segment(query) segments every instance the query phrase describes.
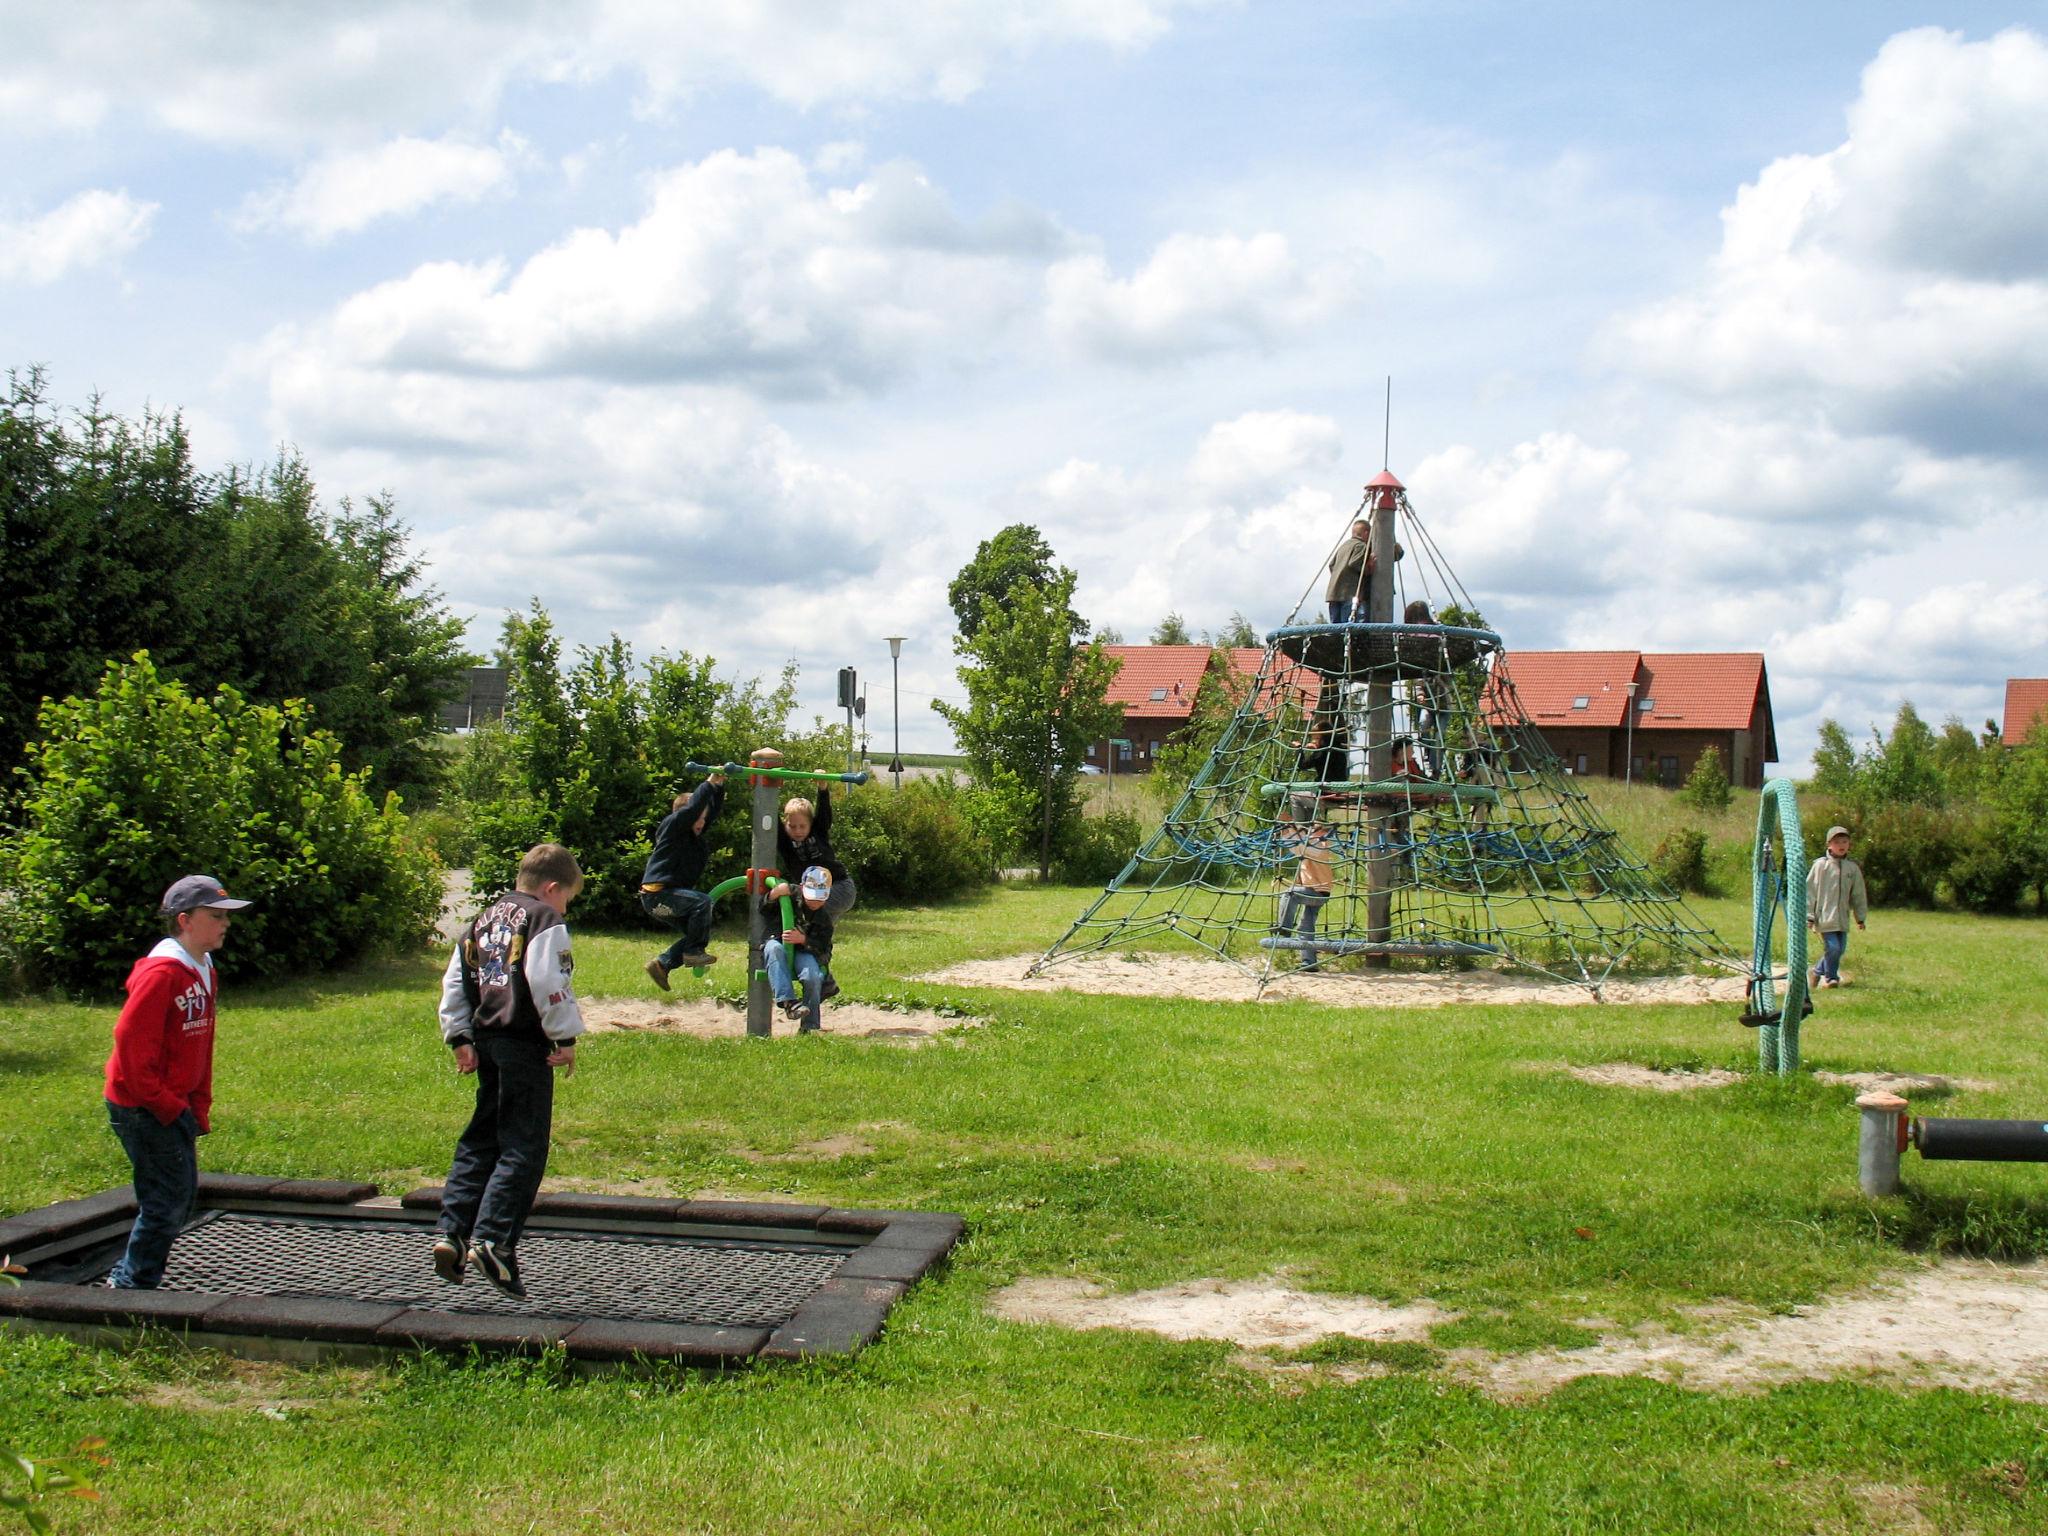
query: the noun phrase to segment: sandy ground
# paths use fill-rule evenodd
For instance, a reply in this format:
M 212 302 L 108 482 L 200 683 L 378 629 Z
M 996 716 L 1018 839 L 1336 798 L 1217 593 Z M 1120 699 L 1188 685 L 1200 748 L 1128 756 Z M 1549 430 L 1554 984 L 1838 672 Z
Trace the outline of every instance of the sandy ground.
M 1659 1092 L 1679 1092 L 1725 1086 L 1742 1080 L 1741 1074 L 1723 1069 L 1658 1069 L 1634 1063 L 1615 1062 L 1584 1066 L 1573 1066 L 1543 1063 L 1529 1063 L 1531 1069 L 1561 1071 L 1581 1081 L 1604 1086 L 1615 1086 Z
M 1700 1328 L 1681 1335 L 1654 1325 L 1581 1348 L 1502 1355 L 1482 1350 L 1456 1350 L 1446 1356 L 1446 1371 L 1506 1400 L 1536 1396 L 1581 1377 L 1638 1375 L 1713 1391 L 1757 1390 L 1792 1380 L 1861 1377 L 1912 1387 L 1947 1386 L 2048 1403 L 2048 1264 L 2002 1266 L 1980 1261 L 1954 1261 L 1927 1268 L 1876 1289 L 1836 1297 L 1785 1316 L 1703 1308 Z M 1000 1318 L 1080 1329 L 1109 1327 L 1236 1343 L 1248 1350 L 1295 1349 L 1332 1334 L 1379 1340 L 1425 1339 L 1430 1328 L 1455 1316 L 1424 1299 L 1398 1308 L 1366 1297 L 1310 1295 L 1271 1278 L 1238 1282 L 1203 1280 L 1120 1296 L 1076 1279 L 1024 1279 L 992 1295 L 989 1307 Z M 1377 1374 L 1369 1364 L 1313 1367 L 1338 1377 Z M 1270 1372 L 1275 1362 L 1247 1357 L 1245 1363 Z
M 1521 972 L 1502 971 L 1276 974 L 1261 996 L 1255 980 L 1225 961 L 1183 955 L 1103 953 L 1060 961 L 1046 973 L 1028 980 L 1023 974 L 1036 955 L 963 962 L 917 978 L 936 983 L 1047 992 L 1064 991 L 1220 1001 L 1311 1001 L 1346 1007 L 1432 1007 L 1450 1004 L 1540 1004 L 1570 1006 L 1596 1003 L 1744 1003 L 1747 983 L 1735 976 L 1678 976 L 1619 979 L 1606 982 L 1597 998 L 1589 989 Z
M 1841 1073 L 1817 1069 L 1813 1075 L 1817 1081 L 1854 1087 L 1863 1092 L 1883 1090 L 1911 1099 L 1916 1093 L 1923 1097 L 1939 1097 L 1958 1092 L 1996 1092 L 1999 1084 L 1986 1080 L 1918 1073 L 1868 1072 Z
M 1072 1279 L 1022 1279 L 994 1294 L 989 1305 L 996 1315 L 1008 1321 L 1049 1323 L 1075 1329 L 1113 1328 L 1156 1333 L 1172 1339 L 1223 1339 L 1252 1348 L 1296 1349 L 1333 1334 L 1385 1341 L 1426 1339 L 1431 1328 L 1453 1317 L 1428 1300 L 1397 1308 L 1366 1297 L 1321 1295 L 1290 1289 L 1276 1279 L 1231 1282 L 1199 1280 L 1145 1292 L 1114 1295 L 1091 1283 Z
M 745 1009 L 714 998 L 664 1000 L 608 998 L 584 998 L 581 1011 L 591 1032 L 626 1031 L 685 1034 L 700 1038 L 738 1038 L 746 1036 Z M 893 1011 L 854 1001 L 828 1003 L 822 1012 L 823 1033 L 828 1036 L 889 1039 L 912 1045 L 922 1044 L 943 1033 L 980 1024 L 982 1020 L 944 1016 L 924 1011 Z M 778 1038 L 797 1035 L 797 1024 L 777 1012 L 773 1019 L 773 1035 Z

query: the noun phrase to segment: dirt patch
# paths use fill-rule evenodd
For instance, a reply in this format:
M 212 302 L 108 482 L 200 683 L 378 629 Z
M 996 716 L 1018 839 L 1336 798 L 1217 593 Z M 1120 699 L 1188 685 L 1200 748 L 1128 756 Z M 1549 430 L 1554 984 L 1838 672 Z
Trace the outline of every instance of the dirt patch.
M 1925 1269 L 1875 1290 L 1841 1296 L 1783 1316 L 1748 1315 L 1728 1326 L 1681 1335 L 1654 1328 L 1580 1348 L 1501 1357 L 1476 1351 L 1453 1355 L 1450 1370 L 1504 1397 L 1538 1395 L 1580 1377 L 1641 1375 L 1694 1387 L 1728 1390 L 1759 1390 L 1793 1380 L 1869 1376 L 1925 1387 L 1945 1386 L 1994 1393 L 2030 1402 L 2048 1402 L 2048 1265 L 2001 1266 L 1982 1261 L 1954 1261 Z
M 590 1032 L 644 1032 L 680 1034 L 707 1039 L 741 1038 L 746 1035 L 745 1008 L 717 998 L 663 1000 L 624 998 L 587 998 L 582 1001 L 582 1013 Z M 956 1017 L 918 1010 L 898 1011 L 847 1000 L 827 1005 L 822 1014 L 824 1035 L 892 1040 L 916 1046 L 948 1031 L 981 1025 L 981 1019 Z M 777 1012 L 772 1021 L 773 1036 L 779 1038 L 797 1035 L 798 1025 Z
M 1598 1085 L 1662 1092 L 1681 1092 L 1726 1086 L 1743 1080 L 1741 1074 L 1724 1069 L 1657 1068 L 1629 1062 L 1614 1062 L 1583 1066 L 1575 1066 L 1540 1063 L 1527 1064 L 1534 1070 L 1560 1071 L 1581 1081 Z
M 993 1294 L 989 1304 L 995 1315 L 1010 1321 L 1050 1323 L 1074 1329 L 1113 1328 L 1151 1332 L 1178 1340 L 1207 1339 L 1231 1342 L 1250 1348 L 1298 1348 L 1333 1334 L 1381 1341 L 1424 1340 L 1431 1328 L 1456 1316 L 1425 1300 L 1397 1307 L 1367 1297 L 1318 1295 L 1289 1288 L 1277 1276 L 1245 1281 L 1198 1280 L 1144 1292 L 1113 1294 L 1088 1281 L 1056 1278 L 1026 1278 Z
M 1793 1381 L 1862 1378 L 1913 1388 L 1950 1387 L 2048 1403 L 2048 1263 L 2015 1266 L 1960 1260 L 1923 1269 L 1877 1288 L 1841 1296 L 1780 1316 L 1719 1302 L 1695 1309 L 1693 1330 L 1682 1334 L 1654 1324 L 1580 1348 L 1503 1355 L 1483 1349 L 1452 1350 L 1442 1366 L 1447 1373 L 1508 1401 L 1528 1399 L 1587 1376 L 1641 1376 L 1703 1390 L 1756 1391 Z M 1458 1316 L 1427 1300 L 1395 1307 L 1368 1297 L 1319 1295 L 1291 1289 L 1279 1277 L 1237 1282 L 1206 1280 L 1121 1295 L 1075 1279 L 1025 1278 L 993 1294 L 989 1308 L 1005 1320 L 1151 1332 L 1175 1339 L 1216 1339 L 1253 1349 L 1297 1349 L 1335 1335 L 1390 1342 L 1425 1341 L 1431 1329 Z M 1370 1368 L 1342 1365 L 1321 1369 L 1338 1380 L 1378 1373 Z M 1275 1376 L 1276 1362 L 1245 1357 L 1242 1364 Z
M 306 1374 L 302 1369 L 279 1364 L 219 1357 L 219 1369 L 177 1380 L 154 1383 L 136 1395 L 135 1400 L 145 1406 L 189 1413 L 249 1413 L 280 1421 L 333 1400 L 292 1391 L 305 1384 Z M 332 1397 L 356 1397 L 367 1390 L 372 1374 L 366 1371 L 343 1371 Z
M 1879 1071 L 1842 1073 L 1819 1070 L 1813 1074 L 1816 1080 L 1825 1083 L 1851 1086 L 1865 1092 L 1883 1090 L 1910 1098 L 1915 1092 L 1924 1097 L 1942 1096 L 1957 1092 L 1995 1092 L 1999 1085 L 1985 1080 L 1929 1074 L 1883 1072 Z
M 1461 1004 L 1581 1006 L 1602 1002 L 1614 1004 L 1743 1003 L 1746 981 L 1734 976 L 1662 976 L 1609 980 L 1596 992 L 1586 987 L 1512 971 L 1275 973 L 1261 992 L 1257 979 L 1225 961 L 1184 955 L 1097 953 L 1060 961 L 1046 973 L 1028 979 L 1024 973 L 1036 955 L 962 962 L 918 978 L 933 983 L 1044 992 L 1062 991 L 1215 1001 L 1307 1001 L 1354 1008 L 1418 1008 Z
M 878 1148 L 858 1134 L 843 1133 L 799 1144 L 787 1152 L 764 1153 L 751 1148 L 732 1148 L 728 1154 L 747 1162 L 771 1164 L 837 1160 L 842 1158 L 872 1156 Z M 907 1129 L 900 1124 L 863 1126 L 862 1130 Z

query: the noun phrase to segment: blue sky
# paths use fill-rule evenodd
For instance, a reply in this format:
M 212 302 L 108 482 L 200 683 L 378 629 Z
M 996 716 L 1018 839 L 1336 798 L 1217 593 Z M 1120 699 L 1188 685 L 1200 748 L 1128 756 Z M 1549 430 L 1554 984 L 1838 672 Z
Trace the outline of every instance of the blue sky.
M 927 698 L 955 692 L 944 584 L 990 531 L 1025 518 L 1080 572 L 1083 613 L 1137 640 L 1171 608 L 1200 631 L 1242 610 L 1262 629 L 1284 620 L 1379 464 L 1381 382 L 1395 376 L 1393 458 L 1431 535 L 1510 645 L 1765 650 L 1788 763 L 1801 767 L 1824 714 L 1860 728 L 1910 697 L 1931 716 L 1995 714 L 2004 676 L 2048 673 L 2048 596 L 2040 576 L 2048 409 L 2048 24 L 2026 6 L 1217 5 L 1184 0 L 925 5 L 724 4 L 47 6 L 0 2 L 0 329 L 9 366 L 46 363 L 59 401 L 182 408 L 210 467 L 296 445 L 329 497 L 390 490 L 481 646 L 505 607 L 540 595 L 573 639 L 705 651 L 749 674 L 800 662 L 807 709 L 828 710 L 835 668 L 860 665 L 887 730 L 885 634 L 904 632 L 904 745 L 946 745 Z

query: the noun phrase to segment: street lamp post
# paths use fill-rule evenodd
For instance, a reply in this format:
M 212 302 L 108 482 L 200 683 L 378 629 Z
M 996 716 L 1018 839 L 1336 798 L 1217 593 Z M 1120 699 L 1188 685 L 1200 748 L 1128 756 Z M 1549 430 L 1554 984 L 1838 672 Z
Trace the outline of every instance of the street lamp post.
M 1636 714 L 1636 695 L 1639 684 L 1632 679 L 1626 684 L 1627 700 L 1627 728 L 1625 752 L 1626 756 L 1625 769 L 1625 785 L 1632 785 L 1633 758 L 1632 747 L 1633 722 Z
M 900 791 L 903 768 L 900 747 L 900 692 L 898 687 L 900 675 L 900 658 L 905 636 L 887 637 L 892 660 L 892 711 L 894 735 L 894 750 L 890 771 L 894 778 L 894 787 Z

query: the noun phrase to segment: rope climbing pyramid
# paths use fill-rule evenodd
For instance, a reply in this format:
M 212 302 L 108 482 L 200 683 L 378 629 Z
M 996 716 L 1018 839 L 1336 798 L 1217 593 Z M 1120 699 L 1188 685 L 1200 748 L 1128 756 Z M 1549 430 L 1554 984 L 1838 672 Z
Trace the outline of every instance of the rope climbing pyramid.
M 1502 638 L 1486 626 L 1413 511 L 1400 480 L 1384 471 L 1371 482 L 1351 529 L 1265 648 L 1212 750 L 1157 830 L 1029 974 L 1093 953 L 1191 947 L 1227 961 L 1265 984 L 1283 971 L 1513 966 L 1595 989 L 1617 973 L 1749 968 L 1622 841 L 1570 777 L 1522 709 Z

